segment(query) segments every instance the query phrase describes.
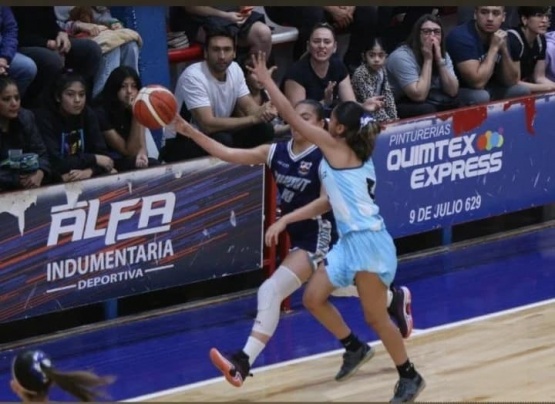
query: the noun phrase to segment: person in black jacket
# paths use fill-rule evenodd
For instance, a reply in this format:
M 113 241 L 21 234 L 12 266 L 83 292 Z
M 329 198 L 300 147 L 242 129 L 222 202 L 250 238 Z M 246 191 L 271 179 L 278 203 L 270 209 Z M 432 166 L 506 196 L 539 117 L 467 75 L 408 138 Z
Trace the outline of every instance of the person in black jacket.
M 38 131 L 33 113 L 20 107 L 20 98 L 18 88 L 14 80 L 6 76 L 0 76 L 0 191 L 34 188 L 41 186 L 50 179 L 50 166 L 45 145 Z M 29 157 L 30 164 L 26 164 L 21 158 Z M 20 154 L 16 158 L 15 154 Z
M 36 110 L 37 123 L 41 132 L 49 154 L 54 174 L 64 182 L 71 182 L 89 178 L 103 174 L 115 172 L 113 160 L 109 157 L 105 141 L 100 131 L 98 120 L 94 110 L 86 104 L 86 84 L 82 77 L 74 73 L 60 75 L 55 82 L 50 93 L 45 97 L 43 106 Z
M 37 76 L 29 88 L 25 96 L 24 105 L 36 107 L 40 95 L 45 89 L 48 82 L 63 70 L 71 70 L 82 75 L 90 88 L 101 62 L 102 54 L 100 46 L 93 40 L 86 38 L 69 38 L 67 33 L 58 26 L 53 6 L 11 7 L 18 25 L 19 52 L 33 59 L 37 66 Z
M 147 152 L 145 127 L 138 122 L 132 112 L 132 106 L 142 86 L 138 72 L 130 66 L 120 66 L 111 72 L 101 93 L 95 100 L 95 109 L 100 127 L 111 156 L 114 160 L 115 167 L 118 172 L 127 171 L 158 165 L 158 160 L 148 157 Z

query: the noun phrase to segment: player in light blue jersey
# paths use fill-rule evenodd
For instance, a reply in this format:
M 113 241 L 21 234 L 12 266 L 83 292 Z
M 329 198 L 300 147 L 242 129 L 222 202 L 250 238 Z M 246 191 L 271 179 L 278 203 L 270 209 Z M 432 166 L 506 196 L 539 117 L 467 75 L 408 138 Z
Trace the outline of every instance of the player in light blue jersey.
M 309 281 L 303 299 L 305 306 L 333 335 L 349 335 L 344 322 L 337 319 L 337 310 L 329 301 L 329 296 L 334 289 L 356 284 L 365 319 L 381 339 L 399 372 L 399 380 L 395 386 L 392 402 L 413 401 L 425 387 L 425 382 L 408 357 L 402 336 L 388 316 L 386 294 L 397 268 L 396 249 L 392 238 L 387 231 L 374 200 L 375 172 L 371 157 L 377 136 L 382 128 L 357 102 L 343 102 L 336 106 L 332 112 L 328 131 L 308 124 L 299 117 L 274 82 L 266 65 L 265 55 L 260 53 L 253 57 L 253 67 L 249 68 L 265 86 L 273 103 L 282 117 L 291 127 L 320 148 L 324 156 L 320 170 L 321 181 L 328 196 L 308 217 L 321 214 L 331 208 L 338 226 L 339 240 Z
M 338 238 L 333 216 L 331 211 L 318 216 L 307 218 L 286 227 L 291 243 L 291 250 L 271 277 L 262 284 L 258 291 L 258 312 L 253 327 L 244 347 L 230 355 L 225 355 L 215 348 L 210 351 L 210 357 L 215 366 L 222 371 L 228 382 L 237 387 L 241 386 L 250 372 L 251 367 L 274 333 L 279 321 L 281 302 L 308 280 Z M 194 129 L 186 121 L 177 116 L 176 125 L 177 132 L 190 138 L 212 155 L 226 161 L 237 164 L 267 164 L 275 178 L 280 197 L 280 207 L 285 215 L 312 202 L 320 196 L 321 184 L 318 172 L 322 156 L 321 150 L 297 132 L 293 131 L 291 140 L 263 145 L 250 149 L 236 149 L 225 146 Z M 370 347 L 351 334 L 349 329 L 350 338 L 344 341 L 345 333 L 336 336 L 345 346 L 344 363 L 336 379 L 343 380 L 352 375 L 360 366 L 371 358 L 374 352 Z M 405 286 L 389 292 L 387 297 L 391 315 L 408 338 L 412 329 L 412 317 L 406 313 L 410 306 L 410 292 Z M 325 123 L 323 106 L 316 101 L 305 100 L 298 103 L 295 108 L 295 113 L 311 125 L 322 128 Z M 351 296 L 349 287 L 333 294 Z M 342 321 L 338 313 L 338 321 Z

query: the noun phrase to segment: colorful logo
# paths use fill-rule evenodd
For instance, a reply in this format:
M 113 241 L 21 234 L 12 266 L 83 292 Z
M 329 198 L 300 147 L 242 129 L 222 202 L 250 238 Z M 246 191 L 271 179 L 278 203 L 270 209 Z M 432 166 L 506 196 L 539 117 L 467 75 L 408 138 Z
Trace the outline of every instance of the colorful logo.
M 483 151 L 485 150 L 490 151 L 494 148 L 501 148 L 504 142 L 503 132 L 503 128 L 499 128 L 497 132 L 493 132 L 489 130 L 482 134 L 478 136 L 478 138 L 476 142 L 476 146 L 478 150 Z

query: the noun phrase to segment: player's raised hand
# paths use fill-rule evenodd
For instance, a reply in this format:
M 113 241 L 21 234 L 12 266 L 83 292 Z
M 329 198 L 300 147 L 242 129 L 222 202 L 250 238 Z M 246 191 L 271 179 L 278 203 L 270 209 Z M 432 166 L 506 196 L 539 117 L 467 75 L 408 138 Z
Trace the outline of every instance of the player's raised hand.
M 247 70 L 256 75 L 258 81 L 264 84 L 269 83 L 272 79 L 272 74 L 277 68 L 275 66 L 269 69 L 267 68 L 266 63 L 266 55 L 264 51 L 259 51 L 258 54 L 252 54 L 252 66 L 246 65 Z

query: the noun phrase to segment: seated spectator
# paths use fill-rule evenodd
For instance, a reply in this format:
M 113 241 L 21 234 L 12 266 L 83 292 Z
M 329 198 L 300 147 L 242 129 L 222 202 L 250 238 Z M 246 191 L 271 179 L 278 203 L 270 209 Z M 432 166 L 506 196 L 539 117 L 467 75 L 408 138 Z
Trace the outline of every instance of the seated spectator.
M 108 173 L 114 173 L 114 162 L 108 155 L 106 144 L 99 128 L 98 120 L 93 109 L 86 104 L 86 84 L 84 79 L 79 75 L 73 73 L 61 75 L 55 80 L 51 90 L 43 99 L 43 105 L 36 112 L 37 123 L 47 148 L 55 178 L 64 182 L 70 182 L 77 181 Z
M 0 191 L 6 191 L 20 189 L 36 188 L 48 182 L 50 175 L 50 166 L 46 148 L 36 125 L 34 116 L 32 112 L 21 108 L 19 92 L 15 81 L 5 76 L 0 76 Z M 14 153 L 30 154 L 30 161 L 18 167 L 12 163 L 18 160 L 21 164 L 21 155 L 14 157 Z
M 53 77 L 55 77 L 65 69 L 71 69 L 84 77 L 86 81 L 92 83 L 99 67 L 102 55 L 100 46 L 90 39 L 69 38 L 67 33 L 60 29 L 56 21 L 56 17 L 52 6 L 19 6 L 12 9 L 18 25 L 19 51 L 33 60 L 37 67 L 37 75 L 29 87 L 24 100 L 24 105 L 36 106 L 37 96 L 46 90 Z
M 259 82 L 255 74 L 248 70 L 247 66 L 252 66 L 251 59 L 247 58 L 241 65 L 246 82 L 249 89 L 250 93 L 257 105 L 262 106 L 266 103 L 271 101 L 269 95 L 265 89 L 263 84 Z M 278 116 L 272 122 L 275 135 L 280 136 L 291 133 L 289 125 L 283 123 L 283 122 Z M 241 110 L 236 110 L 236 116 L 245 116 Z
M 284 77 L 284 93 L 293 106 L 302 100 L 309 99 L 317 100 L 323 104 L 328 116 L 336 103 L 340 101 L 356 101 L 347 69 L 341 60 L 335 53 L 337 49 L 336 33 L 333 27 L 327 23 L 319 23 L 313 29 L 309 37 L 307 53 L 291 66 Z M 371 98 L 363 103 L 364 107 L 370 111 L 374 111 L 377 107 L 376 99 Z
M 546 52 L 547 44 L 545 35 L 550 22 L 551 15 L 551 11 L 550 7 L 543 7 L 519 7 L 518 12 L 522 23 L 517 27 L 508 31 L 508 39 L 512 57 L 514 61 L 519 61 L 520 79 L 519 84 L 525 86 L 533 93 L 551 91 L 555 91 L 555 82 L 546 77 Z
M 458 79 L 455 74 L 452 61 L 445 49 L 445 41 L 443 25 L 438 17 L 431 14 L 427 14 L 420 17 L 416 22 L 405 44 L 399 47 L 387 58 L 387 69 L 397 105 L 397 110 L 400 118 L 405 118 L 434 113 L 458 107 L 457 95 L 459 87 Z
M 546 76 L 550 81 L 555 81 L 555 31 L 550 31 L 546 35 Z
M 269 58 L 271 52 L 272 40 L 271 29 L 266 25 L 264 15 L 252 10 L 253 6 L 221 6 L 217 7 L 207 6 L 187 6 L 177 7 L 170 7 L 170 28 L 172 32 L 185 31 L 190 41 L 196 41 L 204 43 L 206 39 L 206 32 L 224 29 L 237 39 L 238 48 L 248 48 L 248 54 L 256 53 L 263 50 Z
M 448 34 L 446 42 L 448 52 L 454 63 L 456 73 L 460 82 L 459 99 L 463 105 L 470 105 L 486 103 L 490 101 L 527 95 L 531 93 L 528 88 L 518 84 L 519 78 L 518 62 L 514 62 L 510 54 L 507 39 L 507 32 L 499 28 L 505 19 L 504 6 L 476 6 L 474 15 L 475 19 L 456 27 Z
M 501 29 L 507 30 L 508 29 L 519 24 L 519 17 L 517 11 L 518 7 L 512 6 L 505 6 L 505 19 L 501 25 Z M 461 25 L 466 23 L 474 19 L 475 6 L 457 6 L 457 25 Z
M 383 42 L 380 38 L 375 38 L 369 42 L 369 44 L 363 55 L 363 62 L 355 71 L 352 78 L 352 84 L 356 99 L 360 104 L 366 100 L 374 97 L 383 102 L 374 112 L 374 118 L 379 122 L 383 122 L 392 121 L 398 119 L 397 114 L 397 110 L 385 66 L 387 56 Z
M 343 61 L 348 69 L 353 72 L 360 63 L 360 56 L 363 52 L 368 39 L 377 36 L 377 6 L 331 6 L 317 7 L 295 6 L 288 7 L 284 6 L 266 6 L 265 11 L 270 19 L 277 24 L 297 27 L 299 34 L 294 50 L 294 59 L 299 60 L 306 50 L 306 46 L 312 34 L 313 27 L 320 23 L 326 22 L 333 26 L 337 32 L 350 32 L 349 45 Z
M 37 72 L 36 64 L 33 60 L 17 51 L 18 47 L 18 29 L 17 24 L 10 7 L 0 6 L 0 76 L 9 75 L 17 84 L 20 96 L 23 97 L 27 89 L 34 79 Z
M 145 134 L 145 127 L 138 122 L 132 112 L 132 105 L 142 85 L 137 71 L 130 67 L 121 66 L 112 71 L 101 94 L 95 101 L 95 110 L 97 114 L 100 127 L 108 147 L 110 155 L 114 161 L 114 167 L 119 172 L 154 166 L 159 164 L 156 159 L 148 159 Z
M 90 38 L 101 45 L 103 54 L 101 65 L 94 79 L 94 84 L 91 96 L 96 97 L 104 87 L 111 72 L 119 66 L 128 66 L 138 71 L 139 50 L 141 38 L 137 32 L 124 28 L 121 22 L 113 17 L 107 7 L 101 6 L 54 6 L 58 23 L 71 37 Z M 126 42 L 116 46 L 116 40 Z
M 226 146 L 244 148 L 251 148 L 270 141 L 274 138 L 273 127 L 271 123 L 278 113 L 268 101 L 261 106 L 257 105 L 249 91 L 241 67 L 234 60 L 236 56 L 236 39 L 224 29 L 208 33 L 204 44 L 205 52 L 205 60 L 191 65 L 182 72 L 177 83 L 175 93 L 181 115 L 186 119 L 191 119 L 191 123 L 205 133 Z M 167 162 L 189 159 L 207 155 L 205 151 L 185 136 L 175 136 L 175 131 L 170 124 L 165 131 L 166 144 L 161 152 L 161 158 Z M 236 117 L 232 116 L 237 108 L 244 116 Z

